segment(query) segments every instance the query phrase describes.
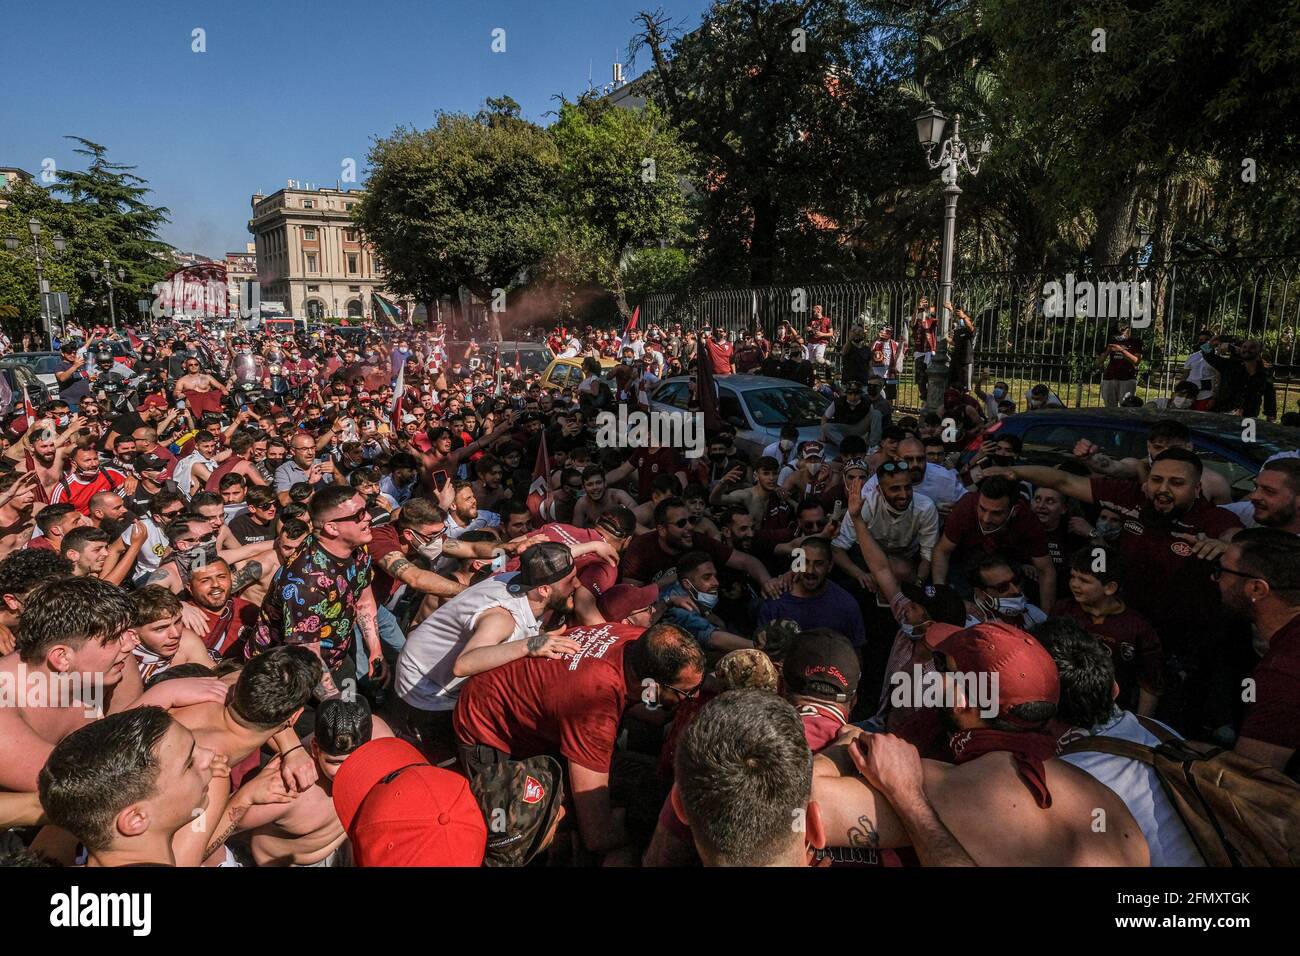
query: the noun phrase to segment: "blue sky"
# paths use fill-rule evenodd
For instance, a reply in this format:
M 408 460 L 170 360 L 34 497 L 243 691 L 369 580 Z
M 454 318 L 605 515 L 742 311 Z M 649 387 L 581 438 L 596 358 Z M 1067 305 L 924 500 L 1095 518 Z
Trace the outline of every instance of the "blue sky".
M 476 112 L 486 97 L 508 94 L 520 102 L 526 117 L 545 124 L 560 92 L 573 99 L 587 88 L 589 69 L 596 86 L 608 81 L 614 59 L 625 62 L 637 12 L 661 7 L 687 30 L 697 25 L 710 0 L 375 0 L 363 3 L 340 0 L 237 0 L 207 5 L 180 0 L 72 0 L 62 3 L 9 3 L 0 20 L 0 166 L 16 166 L 38 175 L 47 157 L 62 167 L 82 165 L 66 135 L 79 135 L 108 146 L 110 160 L 136 165 L 155 190 L 153 201 L 172 210 L 161 237 L 187 251 L 216 256 L 245 247 L 251 194 L 282 188 L 290 178 L 332 187 L 343 174 L 343 160 L 353 158 L 361 181 L 371 140 L 401 125 L 431 126 L 436 110 Z M 492 52 L 493 29 L 505 30 L 505 53 Z M 195 28 L 206 31 L 206 53 L 193 52 Z M 648 68 L 649 55 L 642 50 L 629 78 Z

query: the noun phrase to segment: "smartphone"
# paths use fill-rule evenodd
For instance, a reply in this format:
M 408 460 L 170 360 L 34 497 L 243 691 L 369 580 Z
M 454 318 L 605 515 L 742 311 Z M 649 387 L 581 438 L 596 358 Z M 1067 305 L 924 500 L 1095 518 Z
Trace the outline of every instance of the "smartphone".
M 440 490 L 448 483 L 448 477 L 446 471 L 439 471 L 433 476 L 435 488 Z
M 240 412 L 243 413 L 248 411 L 249 406 L 245 403 L 240 405 Z
M 184 410 L 186 406 L 185 400 L 181 399 L 176 401 L 176 408 L 179 410 Z

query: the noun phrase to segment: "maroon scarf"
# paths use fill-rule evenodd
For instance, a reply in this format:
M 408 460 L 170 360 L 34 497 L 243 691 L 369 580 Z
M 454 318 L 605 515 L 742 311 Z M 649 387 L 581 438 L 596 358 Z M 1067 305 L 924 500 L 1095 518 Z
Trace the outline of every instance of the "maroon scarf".
M 1004 751 L 1011 753 L 1019 776 L 1033 795 L 1038 806 L 1044 809 L 1051 807 L 1051 796 L 1046 781 L 1044 762 L 1057 754 L 1057 741 L 1048 734 L 1006 732 L 988 728 L 978 728 L 959 732 L 950 736 L 949 743 L 954 756 L 954 763 L 958 765 L 974 760 L 988 753 Z

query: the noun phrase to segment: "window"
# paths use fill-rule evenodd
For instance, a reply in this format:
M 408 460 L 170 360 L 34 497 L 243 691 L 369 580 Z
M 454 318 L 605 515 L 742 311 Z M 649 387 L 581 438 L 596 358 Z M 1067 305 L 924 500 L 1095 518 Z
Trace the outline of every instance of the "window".
M 309 293 L 314 292 L 319 292 L 319 285 L 308 285 L 307 289 Z
M 687 405 L 687 382 L 671 382 L 662 386 L 653 396 L 653 401 L 685 409 Z
M 310 273 L 314 273 L 318 271 L 317 266 L 317 255 L 310 254 L 306 256 L 307 264 L 307 271 Z
M 310 199 L 304 199 L 302 205 L 303 209 L 314 209 L 314 201 Z
M 313 227 L 305 227 L 303 233 L 303 239 L 311 241 L 317 239 L 317 230 Z
M 350 230 L 344 230 L 344 240 L 348 242 L 357 242 L 357 234 L 356 230 L 348 229 Z
M 750 427 L 742 409 L 740 402 L 735 392 L 727 388 L 720 388 L 720 413 L 723 420 L 737 428 L 746 429 Z
M 349 285 L 349 291 L 355 293 L 361 291 L 361 286 L 357 285 Z
M 1079 438 L 1085 438 L 1094 443 L 1109 457 L 1115 460 L 1146 457 L 1145 431 L 1120 429 L 1103 424 L 1079 424 L 1072 421 L 1056 424 L 1034 425 L 1023 434 L 1022 456 L 1026 461 L 1053 466 L 1065 461 L 1074 460 L 1073 449 Z
M 347 269 L 349 274 L 355 274 L 359 271 L 358 264 L 359 256 L 356 254 L 349 254 L 347 257 Z
M 744 400 L 754 421 L 759 427 L 777 428 L 789 422 L 800 427 L 818 424 L 827 404 L 826 398 L 811 388 L 796 386 L 755 389 L 744 393 Z
M 344 207 L 345 211 L 350 211 L 354 208 L 355 204 L 354 202 L 345 202 Z

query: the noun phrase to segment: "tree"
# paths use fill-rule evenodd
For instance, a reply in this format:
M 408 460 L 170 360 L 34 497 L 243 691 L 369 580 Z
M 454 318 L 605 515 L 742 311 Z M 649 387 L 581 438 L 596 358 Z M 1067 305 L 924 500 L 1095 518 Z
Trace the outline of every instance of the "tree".
M 373 246 L 392 290 L 430 305 L 442 295 L 454 295 L 461 285 L 484 301 L 492 302 L 494 289 L 510 290 L 522 281 L 528 268 L 542 257 L 554 212 L 559 157 L 554 143 L 542 128 L 520 118 L 518 105 L 508 97 L 488 101 L 488 108 L 475 115 L 439 113 L 435 127 L 421 131 L 402 127 L 386 138 L 377 138 L 369 154 L 369 180 L 366 193 L 354 210 L 354 220 Z

